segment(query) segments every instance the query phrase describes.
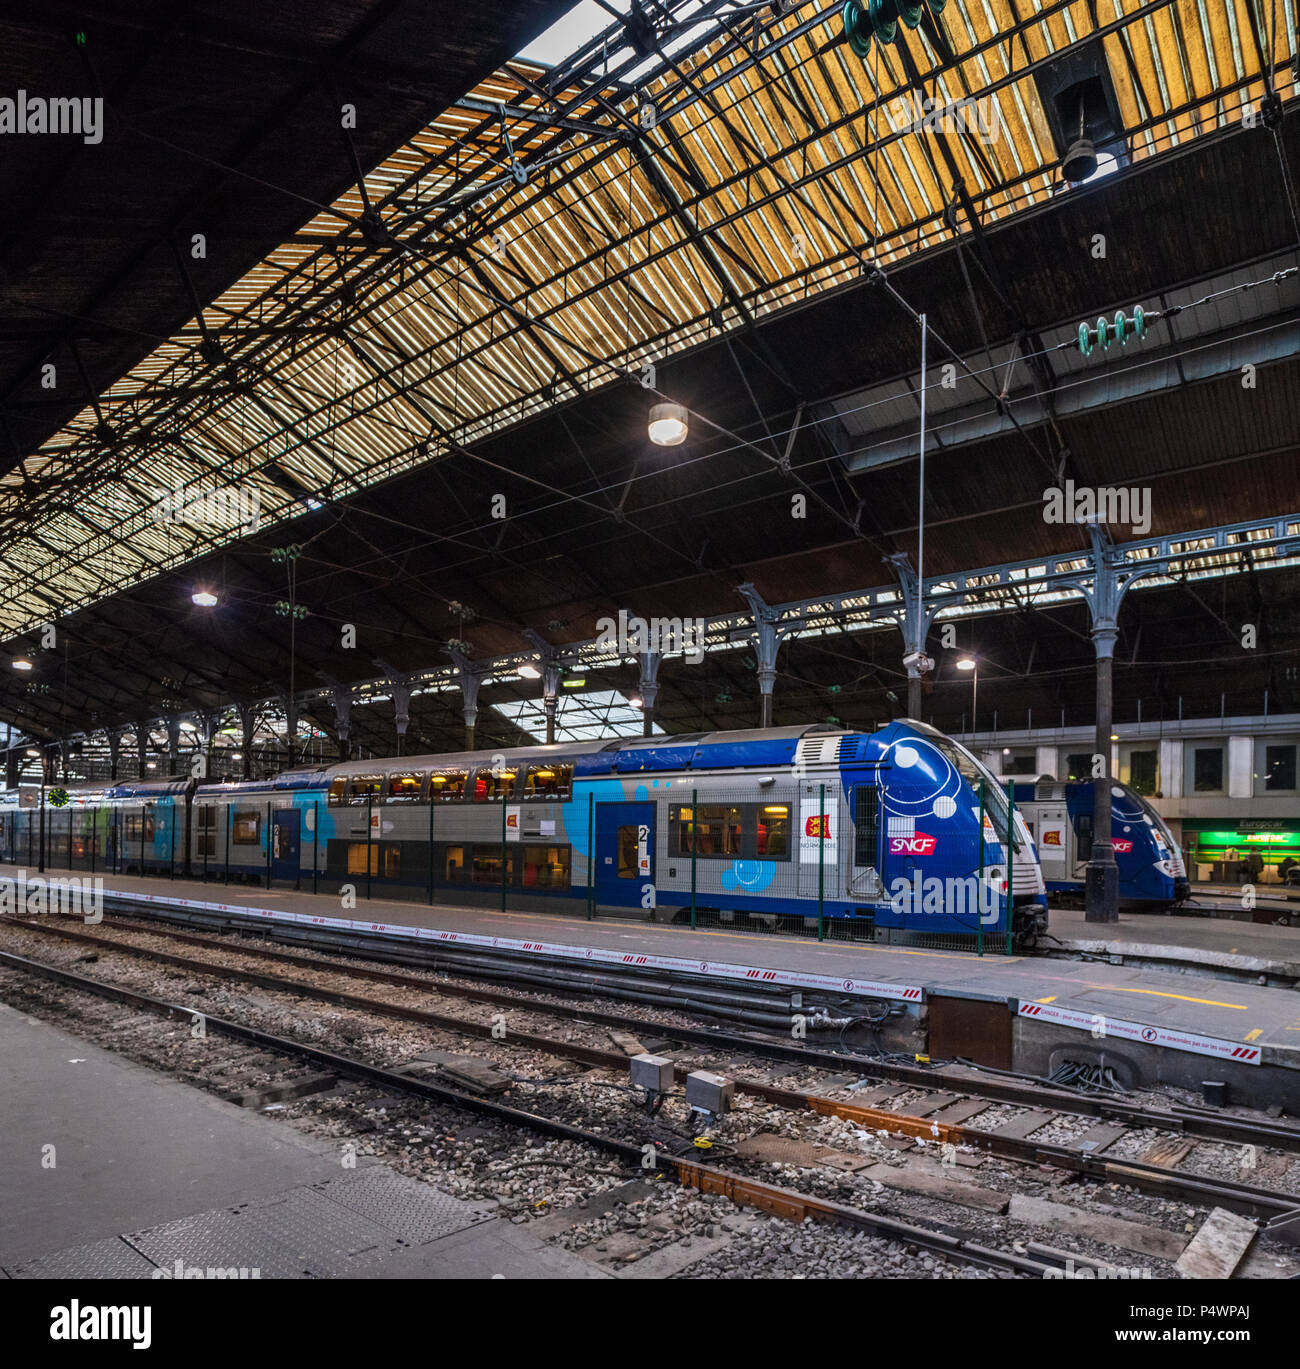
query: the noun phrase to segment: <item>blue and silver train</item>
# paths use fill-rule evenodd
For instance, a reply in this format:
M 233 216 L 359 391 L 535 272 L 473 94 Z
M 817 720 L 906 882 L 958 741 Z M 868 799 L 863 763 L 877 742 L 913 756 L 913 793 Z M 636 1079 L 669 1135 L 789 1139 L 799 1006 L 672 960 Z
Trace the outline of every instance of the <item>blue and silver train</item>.
M 671 921 L 695 909 L 729 922 L 806 925 L 811 918 L 854 919 L 875 935 L 1006 936 L 1025 946 L 1046 923 L 1046 891 L 1029 831 L 996 778 L 964 747 L 922 723 L 903 720 L 871 734 L 814 726 L 612 740 L 323 765 L 256 782 L 201 784 L 195 781 L 124 782 L 107 790 L 100 807 L 53 815 L 53 829 L 80 869 L 89 857 L 114 870 L 353 886 L 376 895 L 405 891 L 447 901 L 575 912 L 594 907 Z M 9 810 L 0 820 L 0 859 L 26 859 L 30 811 Z
M 1096 788 L 1091 781 L 1062 782 L 1046 777 L 1031 784 L 1014 784 L 1014 798 L 1034 837 L 1049 898 L 1075 902 L 1083 899 L 1086 866 L 1091 857 Z M 1183 856 L 1166 823 L 1145 799 L 1129 787 L 1116 782 L 1112 784 L 1112 841 L 1119 873 L 1119 899 L 1122 907 L 1167 908 L 1187 898 L 1190 888 Z

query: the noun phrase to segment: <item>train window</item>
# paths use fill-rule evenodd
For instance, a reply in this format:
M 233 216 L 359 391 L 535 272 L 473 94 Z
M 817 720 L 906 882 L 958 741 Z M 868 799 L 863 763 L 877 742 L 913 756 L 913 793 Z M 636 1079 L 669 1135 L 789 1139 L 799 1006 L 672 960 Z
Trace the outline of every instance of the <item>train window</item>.
M 389 843 L 382 846 L 383 877 L 390 879 L 396 879 L 400 877 L 401 858 L 401 845 Z
M 671 854 L 682 856 L 692 855 L 693 823 L 693 812 L 690 806 L 674 807 L 670 809 L 670 831 L 669 850 Z
M 388 775 L 387 803 L 415 803 L 420 801 L 423 789 L 424 775 L 419 773 L 401 773 Z
M 475 772 L 474 787 L 474 798 L 475 802 L 498 800 L 513 797 L 517 772 L 512 768 L 495 769 L 485 768 Z
M 1091 860 L 1093 845 L 1092 813 L 1079 813 L 1074 820 L 1074 824 L 1076 835 L 1076 845 L 1075 860 L 1081 862 L 1085 862 Z
M 742 854 L 742 821 L 740 808 L 733 806 L 700 806 L 698 818 L 698 856 L 738 856 Z
M 473 853 L 472 882 L 478 884 L 494 884 L 499 886 L 502 882 L 503 854 L 501 846 L 474 846 Z M 514 850 L 506 850 L 505 855 L 506 883 L 513 882 Z
M 348 847 L 347 873 L 351 875 L 378 874 L 379 847 L 365 842 L 351 842 Z
M 260 826 L 262 814 L 259 809 L 235 809 L 232 814 L 231 837 L 232 844 L 260 844 Z
M 854 865 L 861 868 L 876 868 L 879 845 L 879 794 L 874 785 L 860 785 L 854 787 L 853 810 L 855 832 Z
M 337 806 L 343 803 L 348 781 L 347 776 L 338 776 L 332 782 L 329 789 L 327 802 L 329 806 Z
M 361 775 L 352 777 L 347 793 L 346 803 L 350 805 L 364 805 L 378 801 L 385 777 L 378 775 Z
M 570 848 L 566 846 L 528 846 L 523 849 L 522 883 L 524 888 L 568 888 L 570 884 Z
M 201 805 L 196 808 L 197 854 L 201 856 L 215 857 L 216 852 L 216 808 L 212 805 Z
M 430 798 L 441 801 L 458 801 L 464 798 L 468 771 L 448 771 L 432 774 L 430 782 Z
M 780 860 L 788 860 L 790 856 L 790 809 L 788 804 L 768 804 L 761 806 L 756 822 L 756 855 L 761 858 Z
M 142 829 L 142 815 L 138 813 L 126 813 L 124 825 L 125 841 L 153 840 L 155 836 L 155 818 L 152 811 L 146 811 L 143 815 L 143 833 Z
M 466 877 L 465 864 L 465 852 L 463 846 L 448 846 L 445 851 L 445 877 L 448 882 L 464 882 Z
M 523 796 L 528 799 L 565 798 L 569 796 L 573 769 L 572 765 L 558 765 L 543 764 L 528 766 L 525 773 L 524 790 Z
M 617 836 L 617 878 L 622 879 L 635 879 L 639 872 L 640 830 L 637 824 L 619 826 Z

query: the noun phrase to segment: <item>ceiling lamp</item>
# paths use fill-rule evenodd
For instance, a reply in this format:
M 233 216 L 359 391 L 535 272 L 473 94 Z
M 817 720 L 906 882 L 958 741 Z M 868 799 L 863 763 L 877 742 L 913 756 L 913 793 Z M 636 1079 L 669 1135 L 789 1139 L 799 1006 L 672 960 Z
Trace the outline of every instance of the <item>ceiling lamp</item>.
M 34 668 L 31 660 L 25 657 L 18 657 L 13 659 L 12 664 L 13 669 L 20 671 L 30 671 Z
M 650 409 L 648 431 L 650 440 L 657 445 L 666 446 L 676 446 L 684 442 L 689 432 L 688 412 L 684 406 L 674 403 L 659 403 Z
M 630 706 L 635 709 L 640 709 L 644 707 L 644 702 L 641 696 L 635 695 L 629 698 L 628 702 Z
M 523 664 L 518 669 L 518 675 L 523 678 L 533 680 L 540 678 L 541 672 L 534 666 L 530 664 Z
M 218 596 L 210 591 L 203 589 L 196 589 L 191 596 L 193 603 L 199 606 L 206 607 L 211 607 L 217 605 L 218 601 Z
M 965 671 L 973 671 L 976 667 L 976 661 L 972 658 L 967 657 L 961 659 L 956 662 L 956 668 Z

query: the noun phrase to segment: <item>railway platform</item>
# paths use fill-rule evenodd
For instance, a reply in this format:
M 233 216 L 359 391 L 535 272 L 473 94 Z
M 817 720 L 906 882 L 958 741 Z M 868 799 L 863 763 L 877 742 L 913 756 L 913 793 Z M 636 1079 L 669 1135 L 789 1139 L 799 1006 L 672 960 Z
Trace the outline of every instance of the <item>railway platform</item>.
M 1300 1111 L 1300 993 L 1291 988 L 1193 977 L 1175 963 L 1160 968 L 1122 947 L 1171 948 L 1185 943 L 1202 956 L 1270 956 L 1272 964 L 1294 962 L 1294 931 L 1203 919 L 1124 917 L 1103 939 L 1122 948 L 1102 959 L 1056 959 L 788 937 L 719 928 L 700 929 L 605 917 L 589 920 L 560 915 L 381 899 L 363 900 L 358 910 L 341 909 L 338 898 L 288 890 L 114 876 L 104 880 L 106 904 L 133 900 L 137 907 L 256 927 L 301 940 L 310 933 L 370 948 L 420 947 L 439 956 L 472 953 L 482 964 L 494 956 L 557 975 L 599 971 L 610 982 L 621 973 L 653 974 L 677 983 L 758 987 L 783 995 L 786 1014 L 806 1004 L 888 1002 L 898 1010 L 886 1048 L 1042 1074 L 1067 1061 L 1111 1066 L 1126 1082 L 1200 1088 L 1207 1081 L 1228 1083 L 1233 1100 Z M 1053 919 L 1054 935 L 1067 928 L 1085 937 L 1082 914 Z
M 494 1205 L 461 1201 L 359 1156 L 356 1168 L 344 1169 L 336 1147 L 161 1074 L 0 1002 L 0 1074 L 5 1080 L 5 1162 L 0 1169 L 0 1278 L 86 1279 L 187 1277 L 534 1278 L 601 1277 L 595 1267 L 492 1214 Z

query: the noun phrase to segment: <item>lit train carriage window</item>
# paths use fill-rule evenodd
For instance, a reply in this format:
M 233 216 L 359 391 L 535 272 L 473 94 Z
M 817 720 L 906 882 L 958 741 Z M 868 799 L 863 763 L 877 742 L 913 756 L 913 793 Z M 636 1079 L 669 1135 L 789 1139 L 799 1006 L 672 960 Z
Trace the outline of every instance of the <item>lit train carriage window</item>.
M 523 852 L 522 880 L 524 888 L 568 888 L 570 884 L 570 848 L 566 846 L 526 846 Z
M 465 851 L 463 846 L 448 846 L 445 852 L 445 877 L 448 882 L 464 882 L 466 878 L 465 861 Z
M 525 773 L 524 790 L 524 797 L 533 799 L 558 798 L 567 798 L 570 793 L 573 765 L 529 765 Z
M 231 837 L 232 844 L 260 844 L 260 835 L 261 811 L 257 809 L 235 809 L 232 814 Z
M 700 805 L 698 821 L 698 856 L 738 856 L 742 854 L 742 818 L 740 808 L 733 806 L 706 806 Z
M 348 781 L 347 776 L 339 776 L 332 781 L 328 794 L 327 806 L 337 806 L 343 803 Z
M 691 846 L 693 833 L 693 811 L 689 806 L 670 808 L 670 826 L 669 849 L 673 855 L 690 856 L 692 852 Z
M 388 788 L 385 800 L 388 803 L 416 803 L 420 801 L 423 789 L 424 777 L 423 773 L 402 773 L 388 775 Z
M 430 782 L 430 798 L 439 801 L 461 801 L 464 797 L 468 773 L 465 769 L 457 771 L 445 771 L 432 774 Z
M 756 856 L 767 859 L 788 860 L 790 855 L 790 810 L 787 804 L 770 804 L 762 806 L 757 818 L 756 841 Z
M 511 768 L 494 769 L 485 767 L 475 772 L 474 783 L 474 801 L 479 802 L 513 798 L 517 772 Z
M 472 883 L 501 885 L 502 881 L 502 850 L 500 846 L 474 846 L 473 854 Z M 506 883 L 513 883 L 514 851 L 509 849 L 505 854 L 506 864 Z
M 617 875 L 618 879 L 633 879 L 639 876 L 639 827 L 635 825 L 625 825 L 618 828 L 617 837 L 617 852 L 618 856 Z
M 362 842 L 351 842 L 348 847 L 347 874 L 374 875 L 379 874 L 379 846 Z
M 155 833 L 155 819 L 152 810 L 147 810 L 142 814 L 128 812 L 125 816 L 124 830 L 126 841 L 135 840 L 153 840 Z M 143 816 L 143 835 L 141 830 L 142 822 Z
M 363 805 L 378 802 L 384 781 L 384 777 L 380 775 L 361 775 L 352 777 L 347 793 L 346 803 L 350 805 Z

